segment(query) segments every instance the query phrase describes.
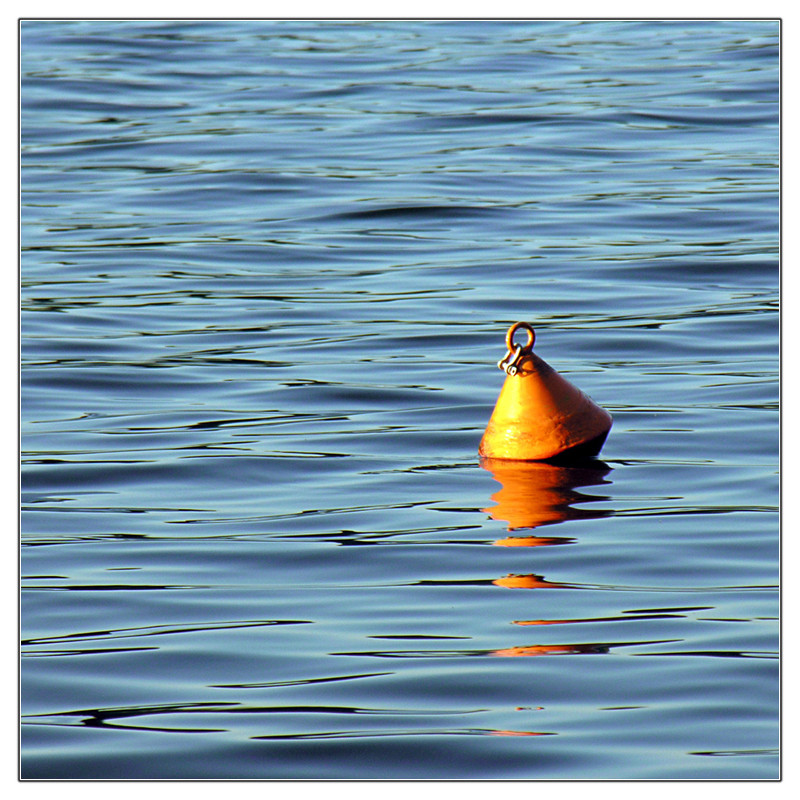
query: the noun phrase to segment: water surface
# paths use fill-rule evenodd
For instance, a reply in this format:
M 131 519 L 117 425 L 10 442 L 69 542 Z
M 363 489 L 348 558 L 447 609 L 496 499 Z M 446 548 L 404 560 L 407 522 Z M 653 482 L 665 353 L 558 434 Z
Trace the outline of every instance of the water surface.
M 216 778 L 775 779 L 778 775 L 778 22 L 649 22 L 26 21 L 22 23 L 22 776 L 26 778 Z M 499 390 L 505 329 L 519 319 L 535 325 L 537 353 L 611 412 L 616 422 L 599 460 L 576 465 L 481 466 L 476 449 Z

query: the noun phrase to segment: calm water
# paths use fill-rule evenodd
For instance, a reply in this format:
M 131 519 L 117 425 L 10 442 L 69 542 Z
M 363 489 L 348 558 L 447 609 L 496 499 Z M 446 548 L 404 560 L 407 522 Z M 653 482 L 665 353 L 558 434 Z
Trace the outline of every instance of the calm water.
M 778 774 L 778 22 L 263 22 L 77 21 L 22 24 L 22 776 L 28 778 L 777 778 Z M 600 460 L 562 468 L 538 463 L 491 471 L 480 464 L 476 449 L 504 377 L 496 367 L 509 323 L 528 319 L 537 329 L 536 352 L 613 414 L 615 423 Z

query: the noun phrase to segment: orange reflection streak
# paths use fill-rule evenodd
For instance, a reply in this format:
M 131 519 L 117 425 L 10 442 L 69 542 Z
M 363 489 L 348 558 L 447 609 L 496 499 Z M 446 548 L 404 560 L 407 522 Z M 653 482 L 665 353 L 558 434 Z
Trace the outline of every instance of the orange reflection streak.
M 572 466 L 543 462 L 528 462 L 483 458 L 480 465 L 492 474 L 493 478 L 501 484 L 501 489 L 490 497 L 497 505 L 482 510 L 496 520 L 507 522 L 509 531 L 558 523 L 572 519 L 590 519 L 610 515 L 610 511 L 574 508 L 574 504 L 608 499 L 604 497 L 585 495 L 574 490 L 578 487 L 611 483 L 603 478 L 611 470 L 604 462 L 593 460 L 585 462 L 578 466 Z M 535 537 L 510 537 L 497 543 L 506 546 L 537 546 L 560 543 L 564 540 Z
M 645 614 L 599 617 L 568 619 L 536 620 L 514 620 L 513 624 L 524 626 L 553 625 L 584 623 L 613 622 L 649 619 L 680 618 L 685 615 L 673 614 Z
M 543 577 L 531 574 L 527 575 L 517 575 L 511 574 L 504 577 L 491 581 L 494 585 L 512 589 L 519 588 L 531 589 L 542 588 L 572 588 L 567 584 L 546 581 Z
M 567 645 L 542 645 L 514 647 L 492 651 L 491 655 L 506 657 L 539 656 L 561 654 L 600 653 L 607 652 L 607 648 L 594 644 L 571 644 Z
M 489 731 L 489 735 L 500 736 L 537 736 L 552 735 L 547 733 L 541 732 L 522 731 L 504 730 L 493 730 Z
M 545 546 L 561 544 L 570 541 L 559 537 L 538 537 L 531 536 L 527 537 L 508 537 L 504 539 L 498 540 L 493 543 L 495 545 L 510 547 L 524 546 L 526 547 Z

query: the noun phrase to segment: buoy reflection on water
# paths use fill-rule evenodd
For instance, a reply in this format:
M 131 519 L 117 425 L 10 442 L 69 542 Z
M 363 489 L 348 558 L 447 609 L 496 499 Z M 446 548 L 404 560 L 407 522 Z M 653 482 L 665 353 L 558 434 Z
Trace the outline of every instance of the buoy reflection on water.
M 574 490 L 580 487 L 611 484 L 605 477 L 612 469 L 600 460 L 588 460 L 576 466 L 539 462 L 513 461 L 502 459 L 482 459 L 481 464 L 502 487 L 491 496 L 494 506 L 483 509 L 492 519 L 506 522 L 508 531 L 535 528 L 571 520 L 601 518 L 611 514 L 610 510 L 585 508 L 583 504 L 609 499 L 605 496 L 588 495 Z M 506 546 L 558 544 L 565 542 L 555 537 L 510 537 L 495 543 Z

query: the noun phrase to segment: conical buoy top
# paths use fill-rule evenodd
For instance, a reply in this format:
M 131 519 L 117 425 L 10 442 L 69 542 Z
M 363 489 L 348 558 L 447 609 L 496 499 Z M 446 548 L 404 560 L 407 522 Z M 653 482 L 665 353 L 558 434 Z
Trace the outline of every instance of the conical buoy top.
M 559 374 L 533 352 L 535 331 L 527 322 L 518 322 L 510 327 L 506 335 L 507 355 L 498 364 L 507 376 L 479 447 L 480 455 L 487 458 L 527 461 L 539 461 L 560 457 L 597 455 L 604 443 L 612 424 L 611 415 Z M 525 345 L 514 345 L 514 335 L 519 329 L 526 330 L 528 337 Z

